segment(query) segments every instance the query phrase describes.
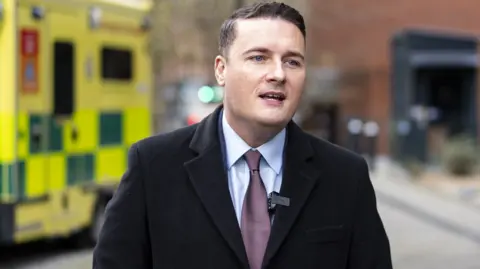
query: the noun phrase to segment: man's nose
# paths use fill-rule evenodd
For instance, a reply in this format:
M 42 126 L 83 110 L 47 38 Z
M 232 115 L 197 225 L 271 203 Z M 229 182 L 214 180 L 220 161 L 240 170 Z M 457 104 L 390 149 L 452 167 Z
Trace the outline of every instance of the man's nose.
M 274 62 L 270 67 L 270 68 L 269 72 L 267 76 L 267 80 L 270 82 L 283 83 L 285 82 L 286 76 L 283 64 L 280 60 L 279 62 Z

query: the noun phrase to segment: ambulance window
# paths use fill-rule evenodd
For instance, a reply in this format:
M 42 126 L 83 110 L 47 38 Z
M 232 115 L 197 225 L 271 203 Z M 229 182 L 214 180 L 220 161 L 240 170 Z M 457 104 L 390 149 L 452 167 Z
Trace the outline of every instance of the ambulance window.
M 75 52 L 74 45 L 69 42 L 54 42 L 54 77 L 53 81 L 54 85 L 54 115 L 70 115 L 73 113 L 74 95 L 74 87 L 75 83 L 74 78 L 74 56 Z
M 122 49 L 111 47 L 103 47 L 101 52 L 102 62 L 102 78 L 110 80 L 110 79 L 117 80 L 132 80 L 132 53 L 130 50 Z

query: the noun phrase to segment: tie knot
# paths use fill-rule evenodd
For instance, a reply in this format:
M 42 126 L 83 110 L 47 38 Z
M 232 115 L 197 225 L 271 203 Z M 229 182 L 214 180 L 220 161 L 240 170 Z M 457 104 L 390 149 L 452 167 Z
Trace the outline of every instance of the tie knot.
M 247 162 L 248 166 L 251 171 L 255 170 L 259 170 L 259 168 L 261 153 L 257 150 L 249 150 L 249 151 L 244 154 L 246 155 L 244 155 Z

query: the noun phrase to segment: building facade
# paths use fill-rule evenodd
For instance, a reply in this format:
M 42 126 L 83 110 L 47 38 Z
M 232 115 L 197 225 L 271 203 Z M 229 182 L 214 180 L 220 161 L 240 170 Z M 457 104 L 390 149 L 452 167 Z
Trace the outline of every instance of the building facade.
M 454 2 L 444 0 L 432 1 L 418 1 L 408 0 L 395 2 L 374 0 L 355 1 L 345 0 L 329 0 L 319 1 L 311 0 L 308 24 L 308 41 L 310 65 L 320 70 L 324 69 L 336 73 L 335 83 L 331 83 L 334 94 L 329 94 L 326 102 L 337 107 L 335 122 L 338 143 L 348 145 L 347 122 L 352 118 L 375 121 L 379 126 L 379 134 L 377 144 L 378 154 L 391 155 L 395 149 L 405 147 L 406 143 L 398 145 L 398 140 L 413 141 L 411 148 L 422 147 L 421 152 L 409 152 L 420 159 L 429 160 L 431 155 L 438 153 L 439 144 L 451 134 L 466 132 L 476 136 L 477 103 L 476 76 L 476 34 L 480 33 L 480 19 L 477 14 L 480 2 L 468 0 L 458 0 Z M 448 88 L 468 88 L 461 97 Z M 320 103 L 324 102 L 321 93 L 314 97 Z M 464 124 L 455 131 L 454 123 L 459 121 Z M 401 129 L 407 133 L 400 138 Z M 448 73 L 452 79 L 445 79 Z

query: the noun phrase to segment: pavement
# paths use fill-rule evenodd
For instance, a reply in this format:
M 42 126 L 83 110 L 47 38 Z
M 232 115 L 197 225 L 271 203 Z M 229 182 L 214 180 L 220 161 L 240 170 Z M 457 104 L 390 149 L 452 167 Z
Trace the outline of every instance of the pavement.
M 390 241 L 393 265 L 393 269 L 476 269 L 480 268 L 480 252 L 479 245 L 475 242 L 470 240 L 464 236 L 460 236 L 434 224 L 407 213 L 402 209 L 395 206 L 384 203 L 380 200 L 379 210 L 383 220 Z
M 392 250 L 392 256 L 395 269 L 480 269 L 480 209 L 453 196 L 446 195 L 418 185 L 410 181 L 406 172 L 391 164 L 385 164 L 372 173 L 371 177 L 377 196 L 378 208 L 389 236 Z
M 410 182 L 407 174 L 393 165 L 379 165 L 377 170 L 370 175 L 377 195 L 378 208 L 389 237 L 392 251 L 392 257 L 395 269 L 480 269 L 480 209 L 451 196 L 445 196 Z M 17 269 L 91 269 L 92 250 L 65 251 L 58 249 L 50 252 L 42 253 L 32 258 L 21 255 L 5 264 L 0 258 L 0 268 Z

